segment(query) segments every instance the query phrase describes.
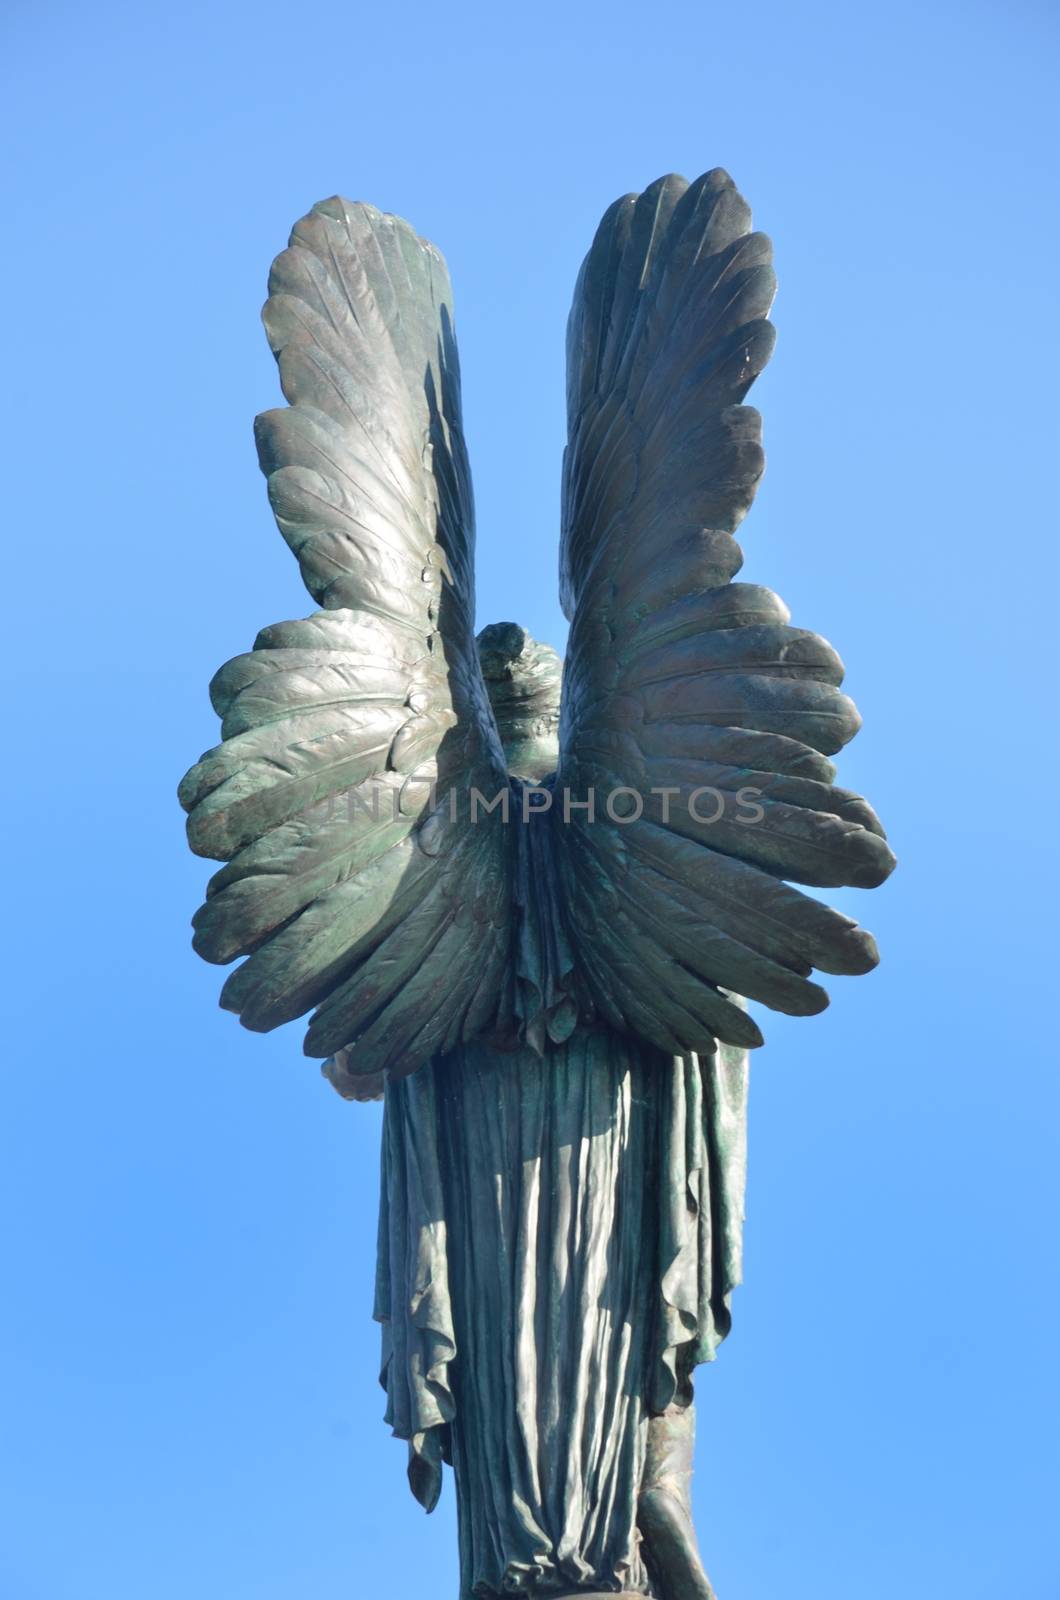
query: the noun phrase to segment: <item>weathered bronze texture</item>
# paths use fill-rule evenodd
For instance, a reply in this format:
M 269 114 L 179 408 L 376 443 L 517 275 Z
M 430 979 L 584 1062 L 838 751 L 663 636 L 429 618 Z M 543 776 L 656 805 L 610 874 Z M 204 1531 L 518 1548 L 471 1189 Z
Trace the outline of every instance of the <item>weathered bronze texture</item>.
M 510 622 L 473 634 L 473 515 L 448 277 L 441 256 L 400 219 L 336 198 L 313 207 L 273 265 L 264 320 L 289 405 L 257 418 L 258 447 L 274 514 L 320 610 L 267 628 L 210 685 L 223 736 L 182 783 L 192 849 L 223 862 L 195 919 L 195 948 L 211 962 L 247 957 L 224 984 L 222 1003 L 259 1031 L 312 1012 L 305 1047 L 347 1099 L 386 1097 L 376 1313 L 382 1326 L 388 1422 L 408 1445 L 410 1486 L 430 1510 L 449 1461 L 458 1494 L 462 1595 L 657 1595 L 663 1600 L 710 1600 L 691 1524 L 692 1374 L 729 1332 L 731 1291 L 740 1278 L 748 1051 L 762 1040 L 744 1000 L 803 1015 L 828 1003 L 811 972 L 863 973 L 878 960 L 871 935 L 791 884 L 875 886 L 894 864 L 873 810 L 834 783 L 833 756 L 859 728 L 837 654 L 766 589 L 735 581 L 743 557 L 733 538 L 763 471 L 759 415 L 742 401 L 773 349 L 771 249 L 726 173 L 714 170 L 691 184 L 670 175 L 607 211 L 579 277 L 568 328 L 568 442 L 563 465 L 561 596 L 571 627 L 565 662 Z

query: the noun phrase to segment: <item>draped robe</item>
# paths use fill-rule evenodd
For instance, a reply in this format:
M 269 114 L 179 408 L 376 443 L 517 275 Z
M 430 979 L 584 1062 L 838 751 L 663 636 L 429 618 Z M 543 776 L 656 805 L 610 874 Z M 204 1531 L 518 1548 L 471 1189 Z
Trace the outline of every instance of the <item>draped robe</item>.
M 713 1054 L 672 1056 L 602 1027 L 578 1027 L 566 1042 L 501 1050 L 481 1042 L 462 1047 L 386 1088 L 375 1315 L 382 1325 L 382 1374 L 390 1426 L 409 1446 L 409 1479 L 416 1497 L 430 1509 L 439 1495 L 443 1459 L 453 1465 L 458 1503 L 462 1598 L 604 1589 L 651 1594 L 636 1525 L 649 1416 L 692 1403 L 692 1368 L 713 1358 L 730 1325 L 729 1297 L 740 1275 L 746 1144 L 747 1052 L 720 1043 Z M 547 926 L 550 874 L 533 858 L 549 839 L 536 817 L 521 838 L 531 844 L 515 968 L 528 1030 L 556 987 L 556 930 Z

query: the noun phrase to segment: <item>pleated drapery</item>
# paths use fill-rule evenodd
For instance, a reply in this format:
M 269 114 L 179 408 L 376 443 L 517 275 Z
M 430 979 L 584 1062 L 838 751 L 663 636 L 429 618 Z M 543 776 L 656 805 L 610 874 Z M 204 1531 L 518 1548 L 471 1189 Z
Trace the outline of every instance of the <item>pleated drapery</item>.
M 691 1369 L 712 1356 L 729 1327 L 729 1295 L 739 1278 L 745 1156 L 747 1066 L 745 1053 L 722 1046 L 713 1056 L 673 1058 L 606 1031 L 577 1030 L 565 1044 L 504 1053 L 483 1045 L 466 1047 L 387 1089 L 376 1309 L 383 1326 L 383 1380 L 388 1392 L 387 1421 L 409 1445 L 410 1486 L 428 1508 L 437 1500 L 443 1459 L 453 1462 L 458 1496 L 463 1597 L 594 1589 L 650 1592 L 638 1547 L 636 1512 L 648 1416 L 691 1400 Z

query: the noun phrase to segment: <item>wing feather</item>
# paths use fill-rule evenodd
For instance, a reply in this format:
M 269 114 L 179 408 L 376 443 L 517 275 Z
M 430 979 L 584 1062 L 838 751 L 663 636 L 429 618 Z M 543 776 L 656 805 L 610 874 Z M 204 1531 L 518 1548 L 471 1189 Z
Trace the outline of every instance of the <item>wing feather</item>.
M 568 443 L 564 458 L 561 596 L 572 626 L 564 679 L 557 792 L 595 801 L 595 815 L 555 806 L 557 847 L 569 869 L 568 917 L 591 998 L 606 1018 L 667 1048 L 706 1049 L 705 1033 L 736 1045 L 761 1039 L 732 993 L 796 1014 L 818 1012 L 828 999 L 810 972 L 862 973 L 878 959 L 870 934 L 784 880 L 816 886 L 875 886 L 895 864 L 875 813 L 857 796 L 835 787 L 831 760 L 861 726 L 855 706 L 841 691 L 844 664 L 826 640 L 790 624 L 787 608 L 768 589 L 735 581 L 743 557 L 732 535 L 749 508 L 763 469 L 760 416 L 742 400 L 773 349 L 774 332 L 766 317 L 775 291 L 769 240 L 751 229 L 750 211 L 726 174 L 716 169 L 691 184 L 671 175 L 608 210 L 579 277 L 568 330 Z M 628 790 L 625 815 L 603 804 L 620 789 Z
M 401 220 L 335 197 L 312 208 L 272 266 L 263 318 L 288 407 L 262 413 L 254 429 L 273 512 L 321 611 L 262 630 L 252 649 L 223 666 L 211 684 L 211 699 L 222 721 L 222 742 L 199 761 L 180 786 L 193 850 L 223 861 L 194 920 L 196 949 L 212 962 L 247 957 L 226 982 L 221 999 L 250 1029 L 267 1030 L 317 1008 L 305 1042 L 309 1054 L 341 1053 L 344 1084 L 413 1070 L 440 1042 L 491 1028 L 501 1003 L 499 983 L 483 994 L 483 973 L 496 974 L 507 955 L 511 894 L 507 841 L 498 827 L 451 820 L 440 788 L 465 783 L 493 793 L 508 780 L 472 635 L 474 506 L 460 416 L 459 374 L 448 279 L 441 256 Z

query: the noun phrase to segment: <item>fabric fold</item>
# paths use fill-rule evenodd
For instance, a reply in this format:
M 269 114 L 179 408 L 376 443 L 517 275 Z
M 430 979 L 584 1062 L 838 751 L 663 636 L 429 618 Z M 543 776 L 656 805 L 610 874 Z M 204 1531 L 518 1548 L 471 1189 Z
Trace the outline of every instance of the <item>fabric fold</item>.
M 389 1425 L 410 1447 L 410 1487 L 429 1510 L 438 1499 L 442 1461 L 452 1459 L 457 1484 L 464 1600 L 598 1586 L 649 1594 L 635 1517 L 648 1417 L 692 1400 L 691 1370 L 714 1355 L 730 1324 L 729 1297 L 739 1279 L 746 1148 L 747 1055 L 725 1046 L 709 1056 L 670 1057 L 607 1031 L 578 1030 L 567 1042 L 505 1052 L 483 1044 L 466 1047 L 387 1088 L 376 1312 L 383 1325 L 383 1376 Z

